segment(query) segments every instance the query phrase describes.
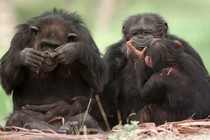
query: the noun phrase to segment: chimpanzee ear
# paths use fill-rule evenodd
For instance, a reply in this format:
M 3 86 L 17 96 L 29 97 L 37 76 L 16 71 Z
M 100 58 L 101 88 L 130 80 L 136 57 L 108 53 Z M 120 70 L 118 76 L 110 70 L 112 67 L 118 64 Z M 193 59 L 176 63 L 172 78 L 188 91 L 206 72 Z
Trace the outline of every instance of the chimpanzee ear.
M 146 56 L 145 58 L 145 62 L 148 67 L 152 68 L 153 67 L 152 64 L 153 66 L 152 61 L 152 57 L 150 56 Z
M 162 30 L 161 37 L 165 37 L 167 35 L 168 29 L 168 24 L 167 23 L 163 23 L 162 28 L 161 26 Z
M 37 26 L 31 25 L 30 28 L 33 35 L 36 36 L 36 35 L 39 30 L 39 28 Z
M 125 36 L 127 33 L 125 25 L 123 25 L 122 30 L 123 35 Z
M 77 35 L 78 34 L 73 33 L 69 33 L 68 36 L 68 41 L 71 42 L 77 42 L 79 39 Z
M 181 41 L 175 40 L 174 41 L 176 48 L 178 48 L 182 46 L 183 45 L 179 42 Z
M 166 34 L 168 31 L 168 24 L 166 23 L 164 23 L 164 30 Z

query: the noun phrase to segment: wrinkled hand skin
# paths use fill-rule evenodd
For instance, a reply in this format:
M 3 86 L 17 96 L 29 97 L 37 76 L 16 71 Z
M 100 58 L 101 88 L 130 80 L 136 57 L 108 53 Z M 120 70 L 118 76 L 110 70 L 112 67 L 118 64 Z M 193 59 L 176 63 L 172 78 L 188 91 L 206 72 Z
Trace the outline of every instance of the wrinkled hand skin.
M 44 105 L 28 105 L 23 107 L 22 109 L 24 110 L 28 110 L 37 112 L 44 113 L 43 119 L 45 119 L 42 121 L 48 121 L 54 117 L 57 116 L 64 116 L 66 114 L 70 113 L 71 109 L 70 108 L 70 104 L 66 103 L 68 102 L 62 101 L 60 101 L 55 103 Z
M 96 120 L 88 114 L 86 116 L 85 112 L 87 108 L 89 100 L 89 98 L 86 98 L 82 96 L 78 96 L 78 97 L 73 98 L 71 102 L 70 103 L 64 102 L 66 101 L 61 101 L 54 103 L 46 105 L 30 105 L 24 106 L 22 112 L 33 114 L 35 114 L 32 116 L 36 116 L 36 121 L 37 119 L 41 122 L 36 123 L 38 122 L 27 123 L 27 128 L 32 129 L 37 129 L 46 131 L 47 126 L 52 129 L 59 133 L 66 133 L 70 134 L 71 132 L 73 135 L 75 129 L 82 127 L 84 127 L 80 125 L 83 123 L 89 128 L 94 128 L 98 130 L 98 131 L 102 131 L 102 130 L 99 126 Z M 58 118 L 62 116 L 65 122 L 62 126 L 60 123 L 59 123 L 58 127 L 53 127 L 57 125 L 54 124 L 60 122 L 62 122 L 55 118 Z M 50 120 L 57 120 L 52 122 Z M 89 132 L 92 133 L 96 133 L 94 132 Z M 48 122 L 50 123 L 45 123 Z
M 44 51 L 39 51 L 32 48 L 27 48 L 23 49 L 20 53 L 20 64 L 22 64 L 22 65 L 27 67 L 33 71 L 35 71 L 37 74 L 39 71 L 48 72 L 49 72 L 53 70 L 57 67 L 57 62 L 52 58 L 50 56 L 51 53 L 45 51 L 43 52 Z
M 32 48 L 24 48 L 20 53 L 20 64 L 22 64 L 22 65 L 32 69 L 35 69 L 39 70 L 40 69 L 40 65 L 41 65 L 43 61 L 47 56 L 46 54 L 40 51 L 36 50 Z
M 71 63 L 72 62 L 77 58 L 74 57 L 78 55 L 77 54 L 80 46 L 79 44 L 81 43 L 68 43 L 63 45 L 62 45 L 55 49 L 54 52 L 53 52 L 49 54 L 51 58 L 55 59 L 55 60 L 57 63 L 66 64 L 66 65 Z
M 135 57 L 142 59 L 144 58 L 144 55 L 147 49 L 147 47 L 144 47 L 142 51 L 140 51 L 133 46 L 132 41 L 128 41 L 126 42 L 127 48 L 127 55 L 133 55 Z

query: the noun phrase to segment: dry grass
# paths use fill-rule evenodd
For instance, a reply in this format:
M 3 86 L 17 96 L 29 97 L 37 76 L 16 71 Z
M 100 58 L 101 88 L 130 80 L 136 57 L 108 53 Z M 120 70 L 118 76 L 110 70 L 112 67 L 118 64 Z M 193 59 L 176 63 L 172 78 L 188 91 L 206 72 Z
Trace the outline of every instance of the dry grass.
M 99 134 L 89 135 L 86 134 L 82 135 L 75 135 L 59 134 L 54 132 L 48 133 L 36 130 L 30 130 L 30 131 L 26 129 L 15 127 L 16 131 L 7 131 L 9 132 L 3 131 L 3 127 L 0 127 L 0 140 L 14 140 L 12 139 L 19 140 L 27 140 L 34 139 L 32 140 L 43 139 L 77 139 L 85 139 L 90 140 L 88 139 L 101 140 L 105 139 L 120 140 L 124 139 L 127 140 L 131 140 L 129 139 L 136 140 L 142 139 L 151 140 L 170 140 L 186 139 L 190 140 L 192 139 L 205 140 L 210 139 L 210 119 L 205 119 L 201 120 L 188 120 L 177 122 L 170 122 L 156 127 L 153 123 L 143 123 L 139 125 L 131 124 L 132 125 L 122 126 L 117 126 L 115 127 L 110 131 Z

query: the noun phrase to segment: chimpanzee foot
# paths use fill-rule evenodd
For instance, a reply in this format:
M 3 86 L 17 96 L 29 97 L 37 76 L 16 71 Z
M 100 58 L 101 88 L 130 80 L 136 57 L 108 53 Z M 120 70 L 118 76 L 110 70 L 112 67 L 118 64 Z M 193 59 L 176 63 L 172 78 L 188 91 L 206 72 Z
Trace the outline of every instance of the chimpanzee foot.
M 53 126 L 48 124 L 49 123 L 43 122 L 33 122 L 31 123 L 26 123 L 24 126 L 24 128 L 29 129 L 34 129 L 39 130 L 45 132 L 49 132 L 56 131 L 56 127 Z
M 78 122 L 76 121 L 69 121 L 67 122 L 58 129 L 58 133 L 71 134 L 75 133 L 76 129 L 78 129 Z
M 55 121 L 61 121 L 62 126 L 63 125 L 65 121 L 65 118 L 60 116 L 56 116 L 58 117 L 55 117 L 48 121 L 48 123 L 51 123 Z

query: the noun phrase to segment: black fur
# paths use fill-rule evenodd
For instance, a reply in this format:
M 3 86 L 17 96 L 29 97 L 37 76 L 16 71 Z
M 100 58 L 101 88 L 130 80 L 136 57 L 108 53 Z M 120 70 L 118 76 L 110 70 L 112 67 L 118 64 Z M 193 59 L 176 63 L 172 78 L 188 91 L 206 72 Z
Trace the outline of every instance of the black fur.
M 153 13 L 145 13 L 133 15 L 127 18 L 124 22 L 122 30 L 123 37 L 120 41 L 109 46 L 104 56 L 105 61 L 107 65 L 108 73 L 104 90 L 105 94 L 110 94 L 112 98 L 113 102 L 118 108 L 121 112 L 122 118 L 123 123 L 126 123 L 127 116 L 133 112 L 135 107 L 134 100 L 140 96 L 142 88 L 147 80 L 148 80 L 150 75 L 148 70 L 145 66 L 144 60 L 136 61 L 135 57 L 128 55 L 126 44 L 127 41 L 132 40 L 133 37 L 137 37 L 143 39 L 149 35 L 158 38 L 166 39 L 167 38 L 173 40 L 179 40 L 183 45 L 184 51 L 188 54 L 192 56 L 203 68 L 207 72 L 207 71 L 203 63 L 201 58 L 197 52 L 185 41 L 175 36 L 168 33 L 168 26 L 166 22 L 160 15 Z M 138 101 L 141 102 L 141 100 Z
M 63 10 L 54 9 L 41 15 L 31 19 L 25 23 L 18 26 L 18 30 L 11 42 L 11 46 L 4 56 L 1 59 L 0 75 L 2 87 L 9 96 L 12 92 L 13 98 L 13 111 L 14 113 L 20 110 L 24 105 L 45 105 L 55 103 L 59 101 L 65 101 L 69 104 L 75 96 L 84 96 L 89 100 L 93 95 L 98 94 L 102 96 L 105 66 L 103 60 L 101 59 L 99 51 L 90 33 L 84 24 L 80 16 L 75 13 L 68 13 Z M 70 54 L 66 55 L 60 54 L 60 56 L 66 58 L 63 60 L 54 60 L 56 61 L 60 61 L 55 69 L 49 72 L 45 72 L 39 69 L 39 65 L 35 69 L 39 70 L 38 73 L 31 68 L 32 66 L 23 65 L 21 54 L 24 54 L 23 50 L 27 48 L 37 49 L 35 46 L 36 42 L 47 40 L 49 47 L 55 47 L 58 42 L 58 47 L 63 45 Z M 69 43 L 68 36 L 69 33 L 75 33 L 78 38 L 78 42 Z M 101 118 L 101 113 L 94 110 L 92 112 L 96 117 Z M 32 31 L 31 26 L 34 26 L 38 28 L 37 32 Z M 12 116 L 7 122 L 11 122 L 10 119 L 17 119 Z M 88 107 L 85 102 L 83 108 Z M 29 57 L 34 57 L 30 53 Z M 55 52 L 59 54 L 63 52 Z M 43 35 L 46 38 L 42 38 Z M 28 53 L 31 51 L 25 51 Z M 67 53 L 65 50 L 63 53 Z M 71 49 L 72 47 L 76 49 Z
M 158 125 L 163 123 L 167 121 L 178 121 L 186 119 L 192 116 L 193 119 L 203 119 L 208 117 L 210 113 L 209 103 L 210 97 L 210 84 L 208 80 L 208 74 L 202 66 L 190 55 L 185 52 L 182 47 L 177 45 L 174 41 L 168 40 L 158 40 L 151 46 L 150 46 L 145 55 L 145 57 L 149 56 L 152 60 L 151 76 L 150 77 L 143 87 L 141 91 L 141 97 L 139 98 L 140 102 L 136 99 L 135 105 L 138 109 L 136 110 L 137 114 L 136 116 L 132 118 L 141 122 L 154 122 Z

